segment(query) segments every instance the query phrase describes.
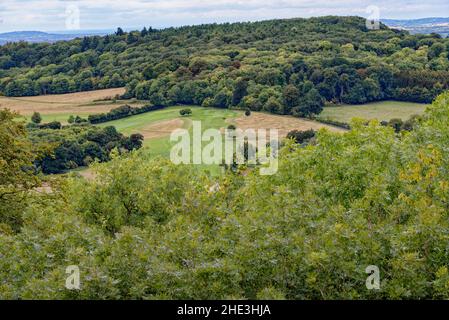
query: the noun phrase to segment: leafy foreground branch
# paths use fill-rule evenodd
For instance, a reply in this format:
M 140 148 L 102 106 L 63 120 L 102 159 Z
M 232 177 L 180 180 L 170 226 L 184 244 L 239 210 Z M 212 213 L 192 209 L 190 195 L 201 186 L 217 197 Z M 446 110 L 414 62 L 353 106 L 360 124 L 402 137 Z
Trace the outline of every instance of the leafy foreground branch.
M 96 181 L 69 178 L 55 192 L 51 201 L 32 202 L 23 212 L 21 230 L 0 233 L 0 298 L 123 299 L 214 299 L 218 298 L 311 299 L 401 299 L 449 299 L 449 205 L 449 93 L 437 100 L 414 131 L 396 134 L 393 129 L 372 121 L 367 127 L 362 121 L 351 123 L 352 130 L 344 134 L 319 131 L 316 143 L 305 147 L 288 143 L 282 151 L 279 171 L 276 175 L 263 177 L 254 172 L 248 175 L 228 175 L 215 179 L 200 175 L 190 166 L 177 167 L 164 160 L 149 160 L 138 153 L 97 166 Z M 78 264 L 81 272 L 81 291 L 65 290 L 65 267 Z M 381 273 L 381 290 L 367 290 L 365 268 L 370 265 L 379 266 Z

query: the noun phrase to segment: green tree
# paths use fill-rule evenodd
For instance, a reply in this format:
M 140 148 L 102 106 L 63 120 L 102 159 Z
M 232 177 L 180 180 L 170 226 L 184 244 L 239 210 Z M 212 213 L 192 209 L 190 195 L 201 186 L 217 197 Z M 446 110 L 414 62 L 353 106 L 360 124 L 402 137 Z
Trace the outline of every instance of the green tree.
M 34 112 L 31 118 L 31 121 L 36 124 L 40 124 L 42 122 L 42 118 L 40 114 L 41 113 L 35 112 Z
M 300 98 L 300 93 L 298 89 L 295 86 L 291 85 L 287 85 L 284 89 L 283 93 L 284 109 L 284 113 L 286 114 L 290 114 L 291 110 L 299 104 Z
M 179 112 L 181 116 L 188 116 L 192 115 L 192 110 L 188 108 L 186 109 L 179 110 L 181 111 Z
M 246 80 L 240 78 L 236 82 L 232 97 L 232 105 L 235 106 L 239 105 L 242 100 L 247 94 L 247 89 L 248 85 Z
M 24 210 L 32 198 L 31 191 L 41 185 L 41 181 L 34 171 L 34 162 L 39 156 L 44 149 L 38 148 L 31 143 L 27 138 L 26 130 L 22 122 L 14 120 L 18 116 L 7 110 L 0 110 L 0 235 L 2 231 L 13 230 L 17 231 L 22 226 Z

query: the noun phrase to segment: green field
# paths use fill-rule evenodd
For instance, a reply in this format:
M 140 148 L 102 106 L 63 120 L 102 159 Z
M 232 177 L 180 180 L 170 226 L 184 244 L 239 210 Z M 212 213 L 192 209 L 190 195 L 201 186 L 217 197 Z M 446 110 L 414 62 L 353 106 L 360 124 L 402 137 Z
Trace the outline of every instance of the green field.
M 361 118 L 370 120 L 372 119 L 376 119 L 380 121 L 388 121 L 395 118 L 399 118 L 403 120 L 407 120 L 413 115 L 417 114 L 419 115 L 423 113 L 427 106 L 426 104 L 422 104 L 406 102 L 392 101 L 381 101 L 383 102 L 378 102 L 361 105 L 352 105 L 330 106 L 324 108 L 324 110 L 319 117 L 323 119 L 329 119 L 342 122 L 350 122 L 352 118 Z
M 241 112 L 226 109 L 206 108 L 194 106 L 176 106 L 157 111 L 151 112 L 101 124 L 100 126 L 115 126 L 118 131 L 126 135 L 140 132 L 150 125 L 163 121 L 177 119 L 181 119 L 184 123 L 183 128 L 190 129 L 192 121 L 201 121 L 203 131 L 212 128 L 219 129 L 227 126 L 226 120 L 235 118 L 241 114 Z M 145 146 L 150 152 L 151 156 L 160 156 L 169 157 L 171 145 L 170 140 L 170 135 L 168 132 L 165 137 L 150 139 L 145 139 Z M 193 112 L 191 116 L 187 117 L 181 117 L 179 111 L 185 108 L 190 108 Z
M 235 118 L 243 114 L 243 112 L 224 109 L 208 108 L 193 106 L 176 106 L 157 111 L 151 112 L 101 124 L 98 126 L 115 126 L 118 131 L 127 135 L 144 131 L 146 127 L 168 120 L 179 119 L 184 122 L 182 128 L 191 130 L 192 121 L 201 121 L 202 131 L 212 128 L 218 129 L 227 127 L 229 125 L 226 120 Z M 170 142 L 170 134 L 167 130 L 163 137 L 145 139 L 144 144 L 144 148 L 149 152 L 151 157 L 160 157 L 169 158 L 171 148 L 175 143 Z M 221 168 L 217 166 L 210 166 L 202 165 L 200 169 L 207 170 L 214 174 L 218 174 Z M 179 111 L 185 108 L 190 108 L 193 112 L 191 116 L 187 117 L 181 117 Z

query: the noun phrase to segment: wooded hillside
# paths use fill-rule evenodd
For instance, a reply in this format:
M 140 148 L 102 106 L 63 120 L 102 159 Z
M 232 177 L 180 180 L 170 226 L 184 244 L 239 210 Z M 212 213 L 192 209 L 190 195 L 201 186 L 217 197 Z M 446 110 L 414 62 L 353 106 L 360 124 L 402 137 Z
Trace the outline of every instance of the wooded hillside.
M 125 97 L 135 97 L 159 105 L 182 103 L 226 108 L 236 106 L 282 114 L 304 116 L 320 112 L 325 100 L 353 104 L 386 99 L 393 99 L 428 103 L 449 87 L 449 40 L 437 35 L 411 35 L 404 31 L 391 30 L 382 25 L 381 30 L 367 31 L 364 19 L 355 17 L 331 17 L 266 21 L 253 23 L 216 24 L 158 30 L 150 29 L 127 33 L 119 28 L 115 35 L 90 37 L 52 44 L 30 44 L 22 43 L 8 44 L 0 47 L 0 91 L 9 96 L 21 96 L 71 92 L 124 86 L 128 88 Z

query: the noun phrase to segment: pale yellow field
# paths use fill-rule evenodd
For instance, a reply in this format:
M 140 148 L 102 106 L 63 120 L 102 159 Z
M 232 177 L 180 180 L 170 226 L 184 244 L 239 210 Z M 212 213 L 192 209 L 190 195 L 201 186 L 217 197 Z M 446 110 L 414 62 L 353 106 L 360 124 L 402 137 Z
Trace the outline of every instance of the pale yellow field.
M 340 128 L 305 119 L 296 118 L 291 116 L 284 116 L 253 112 L 250 117 L 243 116 L 227 121 L 230 123 L 243 130 L 250 129 L 278 129 L 280 137 L 286 137 L 289 132 L 295 130 L 304 131 L 312 129 L 316 131 L 322 128 L 326 128 L 330 131 L 335 132 L 342 132 L 346 130 Z
M 0 97 L 0 108 L 6 108 L 19 113 L 25 116 L 38 112 L 44 115 L 67 114 L 75 114 L 73 115 L 106 112 L 118 106 L 109 102 L 95 101 L 100 99 L 112 98 L 125 92 L 125 88 L 116 88 L 114 89 L 109 89 L 86 92 L 81 92 L 68 94 L 24 97 L 14 98 L 16 97 Z

